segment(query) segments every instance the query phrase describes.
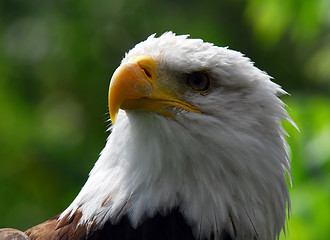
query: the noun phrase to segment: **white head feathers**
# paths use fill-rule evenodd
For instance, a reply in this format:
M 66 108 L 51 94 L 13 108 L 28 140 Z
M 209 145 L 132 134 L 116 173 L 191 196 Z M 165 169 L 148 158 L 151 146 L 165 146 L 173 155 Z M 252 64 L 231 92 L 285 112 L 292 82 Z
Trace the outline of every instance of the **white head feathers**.
M 215 46 L 198 39 L 191 39 L 168 32 L 157 38 L 153 35 L 130 50 L 123 60 L 122 64 L 134 56 L 145 55 L 152 57 L 156 62 L 159 79 L 172 79 L 173 88 L 181 98 L 200 109 L 202 114 L 180 111 L 176 111 L 176 121 L 152 112 L 140 111 L 120 112 L 104 149 L 90 174 L 89 179 L 75 200 L 60 217 L 72 214 L 79 208 L 82 212 L 81 225 L 96 222 L 101 226 L 108 220 L 116 222 L 126 213 L 134 226 L 138 226 L 145 217 L 150 217 L 158 212 L 165 213 L 177 206 L 196 234 L 206 237 L 212 233 L 216 234 L 224 228 L 241 239 L 249 239 L 253 236 L 257 236 L 261 239 L 274 239 L 285 226 L 286 214 L 286 207 L 290 208 L 290 200 L 285 178 L 286 170 L 291 177 L 287 146 L 280 120 L 290 120 L 278 95 L 285 93 L 279 86 L 272 82 L 267 74 L 254 67 L 250 60 L 238 52 Z M 174 82 L 180 82 L 180 75 L 195 71 L 208 71 L 213 81 L 211 90 L 205 94 L 200 94 L 178 91 Z

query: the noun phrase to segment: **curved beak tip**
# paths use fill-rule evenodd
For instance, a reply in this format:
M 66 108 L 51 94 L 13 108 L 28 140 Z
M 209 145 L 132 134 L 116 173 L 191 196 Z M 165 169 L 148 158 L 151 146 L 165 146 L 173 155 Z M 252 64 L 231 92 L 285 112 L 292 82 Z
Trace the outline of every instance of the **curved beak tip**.
M 115 103 L 115 101 L 111 101 L 111 94 L 110 94 L 109 95 L 109 109 L 110 119 L 113 125 L 115 124 L 116 119 L 119 109 L 119 105 L 120 105 L 119 103 Z M 110 92 L 109 90 L 109 94 Z
M 113 126 L 115 124 L 118 112 L 118 111 L 114 112 L 110 112 L 110 118 Z

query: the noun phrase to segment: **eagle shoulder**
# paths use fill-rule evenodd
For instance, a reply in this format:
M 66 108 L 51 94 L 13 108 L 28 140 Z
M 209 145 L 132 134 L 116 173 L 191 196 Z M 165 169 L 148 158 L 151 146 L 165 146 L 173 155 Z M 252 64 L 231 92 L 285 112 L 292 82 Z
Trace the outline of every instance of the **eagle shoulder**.
M 79 211 L 71 216 L 61 220 L 62 221 L 58 221 L 60 214 L 57 215 L 47 221 L 33 227 L 25 231 L 26 235 L 28 235 L 31 240 L 45 240 L 43 239 L 52 240 L 59 240 L 80 239 L 87 239 L 87 229 L 82 225 L 78 224 L 81 217 L 81 212 Z
M 123 216 L 119 222 L 114 224 L 109 221 L 107 222 L 101 227 L 94 225 L 90 228 L 87 228 L 84 224 L 80 224 L 80 220 L 82 215 L 80 211 L 70 216 L 63 218 L 59 221 L 58 221 L 60 214 L 52 218 L 45 222 L 28 229 L 25 233 L 21 232 L 26 238 L 20 238 L 17 240 L 79 240 L 104 240 L 108 239 L 115 240 L 152 240 L 156 239 L 161 240 L 179 240 L 183 239 L 188 240 L 194 240 L 196 239 L 189 224 L 186 221 L 178 209 L 173 209 L 172 211 L 166 214 L 161 214 L 159 213 L 152 217 L 145 219 L 136 229 L 132 226 L 127 216 Z M 234 240 L 226 230 L 223 230 L 220 235 L 220 240 Z M 0 239 L 1 240 L 11 240 L 16 238 Z M 210 237 L 214 240 L 214 235 Z

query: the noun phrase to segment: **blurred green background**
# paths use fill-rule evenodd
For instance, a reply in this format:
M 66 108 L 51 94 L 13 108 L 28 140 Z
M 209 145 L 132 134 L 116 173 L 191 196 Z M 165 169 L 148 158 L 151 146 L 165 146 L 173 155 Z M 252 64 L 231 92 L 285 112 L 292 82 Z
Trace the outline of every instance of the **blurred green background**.
M 292 216 L 288 224 L 287 239 L 296 240 L 313 239 L 326 240 L 330 238 L 330 0 L 212 0 L 198 1 L 176 0 L 164 1 L 142 0 L 102 0 L 98 1 L 74 0 L 1 0 L 0 5 L 0 227 L 12 227 L 24 230 L 45 220 L 66 208 L 80 190 L 105 143 L 108 125 L 107 98 L 109 79 L 127 51 L 152 33 L 161 33 L 171 30 L 179 34 L 189 33 L 193 38 L 201 38 L 220 46 L 226 46 L 244 53 L 254 61 L 257 67 L 269 73 L 291 96 L 284 97 L 289 113 L 300 128 L 300 133 L 288 123 L 283 123 L 290 136 L 288 140 L 292 150 L 292 170 L 294 181 L 291 191 L 292 201 Z

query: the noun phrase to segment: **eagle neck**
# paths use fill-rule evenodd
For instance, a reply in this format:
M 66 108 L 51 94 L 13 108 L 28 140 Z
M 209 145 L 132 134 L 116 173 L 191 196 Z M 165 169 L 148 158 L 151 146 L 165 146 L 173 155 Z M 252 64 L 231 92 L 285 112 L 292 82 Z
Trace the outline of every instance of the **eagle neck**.
M 153 113 L 139 112 L 132 114 L 119 113 L 116 124 L 113 128 L 105 147 L 91 172 L 88 180 L 75 200 L 61 216 L 73 213 L 79 208 L 82 212 L 81 224 L 98 224 L 102 227 L 108 220 L 115 224 L 125 215 L 129 217 L 131 223 L 135 228 L 145 219 L 160 213 L 165 215 L 174 208 L 178 208 L 192 228 L 195 235 L 205 237 L 215 234 L 225 228 L 234 236 L 238 228 L 250 236 L 258 236 L 262 239 L 271 239 L 283 226 L 285 218 L 285 206 L 289 200 L 282 163 L 277 158 L 287 158 L 286 151 L 283 147 L 283 143 L 273 142 L 274 147 L 278 145 L 278 154 L 274 158 L 268 149 L 262 149 L 272 143 L 260 143 L 252 136 L 235 136 L 235 132 L 229 132 L 221 126 L 216 127 L 220 129 L 209 129 L 217 125 L 212 122 L 205 128 L 194 125 L 194 119 L 186 119 L 187 121 L 172 121 Z M 272 164 L 257 165 L 268 157 Z M 267 213 L 276 212 L 277 216 L 271 216 Z M 231 141 L 226 138 L 226 134 L 231 136 Z M 214 134 L 222 131 L 219 137 Z

